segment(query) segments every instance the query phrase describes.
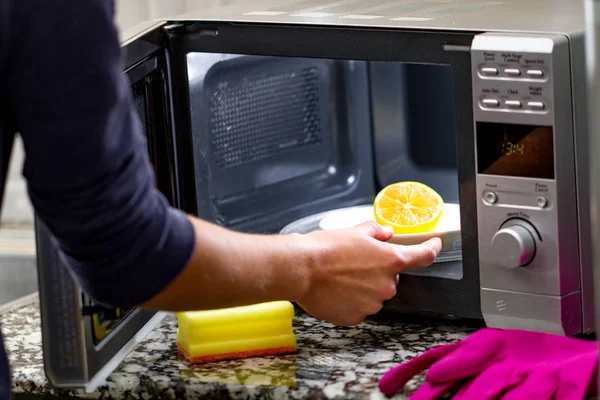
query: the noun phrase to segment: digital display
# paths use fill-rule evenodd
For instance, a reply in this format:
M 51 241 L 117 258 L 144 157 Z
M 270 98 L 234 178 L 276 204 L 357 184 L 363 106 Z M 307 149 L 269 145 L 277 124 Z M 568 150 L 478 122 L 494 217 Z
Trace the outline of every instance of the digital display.
M 536 126 L 496 123 L 478 122 L 476 126 L 477 132 L 477 141 L 478 173 L 483 174 L 536 178 L 541 179 L 554 179 L 554 161 L 553 128 L 548 126 Z

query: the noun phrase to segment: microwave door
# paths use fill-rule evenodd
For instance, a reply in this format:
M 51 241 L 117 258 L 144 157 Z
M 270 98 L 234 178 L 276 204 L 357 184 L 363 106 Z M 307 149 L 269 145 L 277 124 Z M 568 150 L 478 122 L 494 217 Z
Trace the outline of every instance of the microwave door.
M 140 339 L 161 321 L 165 314 L 138 309 L 112 309 L 97 303 L 83 293 L 71 277 L 53 241 L 52 235 L 42 222 L 36 217 L 35 224 L 42 338 L 45 372 L 51 384 L 56 387 L 94 391 L 117 366 Z M 133 104 L 148 144 L 148 153 L 156 174 L 156 185 L 173 205 L 178 205 L 176 178 L 174 165 L 170 95 L 169 71 L 166 50 L 158 44 L 155 33 L 162 23 L 145 23 L 123 35 L 128 38 L 122 42 L 125 68 L 124 72 L 130 84 Z
M 405 311 L 434 312 L 481 319 L 477 237 L 475 162 L 470 47 L 474 33 L 380 29 L 364 26 L 326 28 L 316 24 L 206 22 L 190 19 L 185 26 L 168 31 L 175 86 L 189 94 L 173 98 L 175 102 L 190 99 L 175 106 L 178 113 L 188 112 L 189 119 L 176 117 L 179 147 L 180 171 L 196 171 L 194 176 L 180 174 L 181 191 L 195 196 L 188 211 L 233 229 L 252 232 L 307 232 L 318 228 L 322 213 L 341 208 L 372 205 L 375 196 L 386 184 L 408 180 L 418 180 L 433 187 L 450 203 L 460 203 L 462 239 L 457 245 L 457 257 L 424 270 L 403 274 L 400 280 L 397 298 L 388 305 Z

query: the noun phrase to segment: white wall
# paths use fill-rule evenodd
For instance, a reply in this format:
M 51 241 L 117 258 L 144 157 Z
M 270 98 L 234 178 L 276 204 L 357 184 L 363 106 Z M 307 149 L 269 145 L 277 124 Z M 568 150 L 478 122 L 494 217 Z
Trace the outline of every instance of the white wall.
M 248 2 L 253 0 L 116 0 L 116 23 L 121 30 L 127 29 L 144 20 L 174 16 L 185 12 L 196 11 L 220 5 Z M 21 175 L 22 164 L 24 157 L 22 144 L 19 139 L 16 144 L 10 169 L 10 174 L 7 184 L 5 197 L 1 217 L 1 224 L 31 224 L 33 220 L 33 214 L 30 203 L 25 190 L 25 183 Z
M 161 18 L 181 14 L 186 12 L 197 11 L 208 8 L 222 5 L 252 3 L 257 1 L 249 0 L 116 0 L 117 8 L 117 12 L 116 22 L 122 29 L 126 29 L 140 22 L 148 19 Z
M 231 1 L 217 0 L 117 0 L 117 15 L 116 20 L 120 28 L 126 29 L 140 22 L 145 20 L 170 16 L 192 11 L 197 11 L 222 4 L 227 4 Z

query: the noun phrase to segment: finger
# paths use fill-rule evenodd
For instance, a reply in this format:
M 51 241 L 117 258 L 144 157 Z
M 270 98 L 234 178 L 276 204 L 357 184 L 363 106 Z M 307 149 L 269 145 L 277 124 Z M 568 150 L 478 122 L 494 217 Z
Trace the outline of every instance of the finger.
M 391 369 L 379 380 L 379 388 L 384 394 L 389 395 L 393 394 L 402 389 L 406 383 L 419 373 L 428 368 L 435 362 L 449 354 L 460 346 L 460 341 L 452 344 L 435 347 L 414 358 Z
M 430 382 L 426 381 L 423 385 L 418 388 L 409 398 L 411 400 L 434 400 L 438 399 L 442 396 L 447 393 L 450 388 L 454 385 L 454 382 L 437 385 L 435 385 Z
M 589 395 L 593 394 L 594 388 L 597 384 L 598 357 L 596 346 L 591 340 L 588 344 L 594 346 L 587 350 L 579 349 L 576 354 L 572 354 L 569 359 L 564 361 L 560 367 L 559 377 L 560 383 L 555 394 L 554 399 L 558 400 L 569 399 L 582 399 Z
M 507 391 L 502 398 L 504 400 L 518 400 L 525 399 L 546 400 L 553 399 L 559 384 L 559 380 L 555 373 L 546 373 L 546 371 L 540 370 L 536 370 L 531 373 L 521 384 Z
M 387 242 L 394 234 L 393 228 L 389 226 L 383 226 L 376 223 L 372 221 L 367 221 L 360 224 L 353 228 L 358 230 L 363 233 L 380 241 Z
M 470 383 L 464 386 L 456 394 L 452 399 L 461 400 L 466 400 L 475 398 L 483 400 L 488 400 L 497 399 L 504 392 L 517 386 L 525 379 L 524 375 L 514 374 L 514 367 L 506 364 L 497 364 L 488 368 L 472 379 Z
M 495 362 L 495 357 L 502 343 L 492 337 L 488 341 L 488 330 L 482 332 L 473 334 L 471 340 L 468 338 L 463 341 L 461 347 L 456 351 L 450 354 L 439 361 L 430 368 L 427 373 L 427 380 L 436 384 L 468 378 L 478 374 L 487 369 L 488 366 Z
M 442 249 L 442 241 L 438 238 L 433 238 L 419 245 L 401 246 L 391 244 L 398 255 L 398 261 L 396 267 L 396 272 L 398 273 L 408 269 L 413 269 L 422 268 L 432 265 Z

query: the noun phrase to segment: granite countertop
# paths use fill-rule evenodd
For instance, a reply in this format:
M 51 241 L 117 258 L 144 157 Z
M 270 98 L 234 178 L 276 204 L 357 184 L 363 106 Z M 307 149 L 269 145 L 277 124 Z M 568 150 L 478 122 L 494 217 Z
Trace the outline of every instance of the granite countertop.
M 39 304 L 35 295 L 28 300 L 0 314 L 0 325 L 5 335 L 6 344 L 13 371 L 14 393 L 44 396 L 64 396 L 93 399 L 172 399 L 176 398 L 239 399 L 330 399 L 334 398 L 357 399 L 385 399 L 377 388 L 378 380 L 388 369 L 434 346 L 460 340 L 479 327 L 447 321 L 425 320 L 411 321 L 383 314 L 369 320 L 356 327 L 335 327 L 298 311 L 293 325 L 298 339 L 298 353 L 293 355 L 247 359 L 194 366 L 181 359 L 175 347 L 176 323 L 174 316 L 168 315 L 162 322 L 124 361 L 120 366 L 95 393 L 58 390 L 51 388 L 44 374 L 41 341 Z M 394 399 L 403 399 L 423 381 L 421 375 L 409 383 L 405 393 L 397 395 Z

